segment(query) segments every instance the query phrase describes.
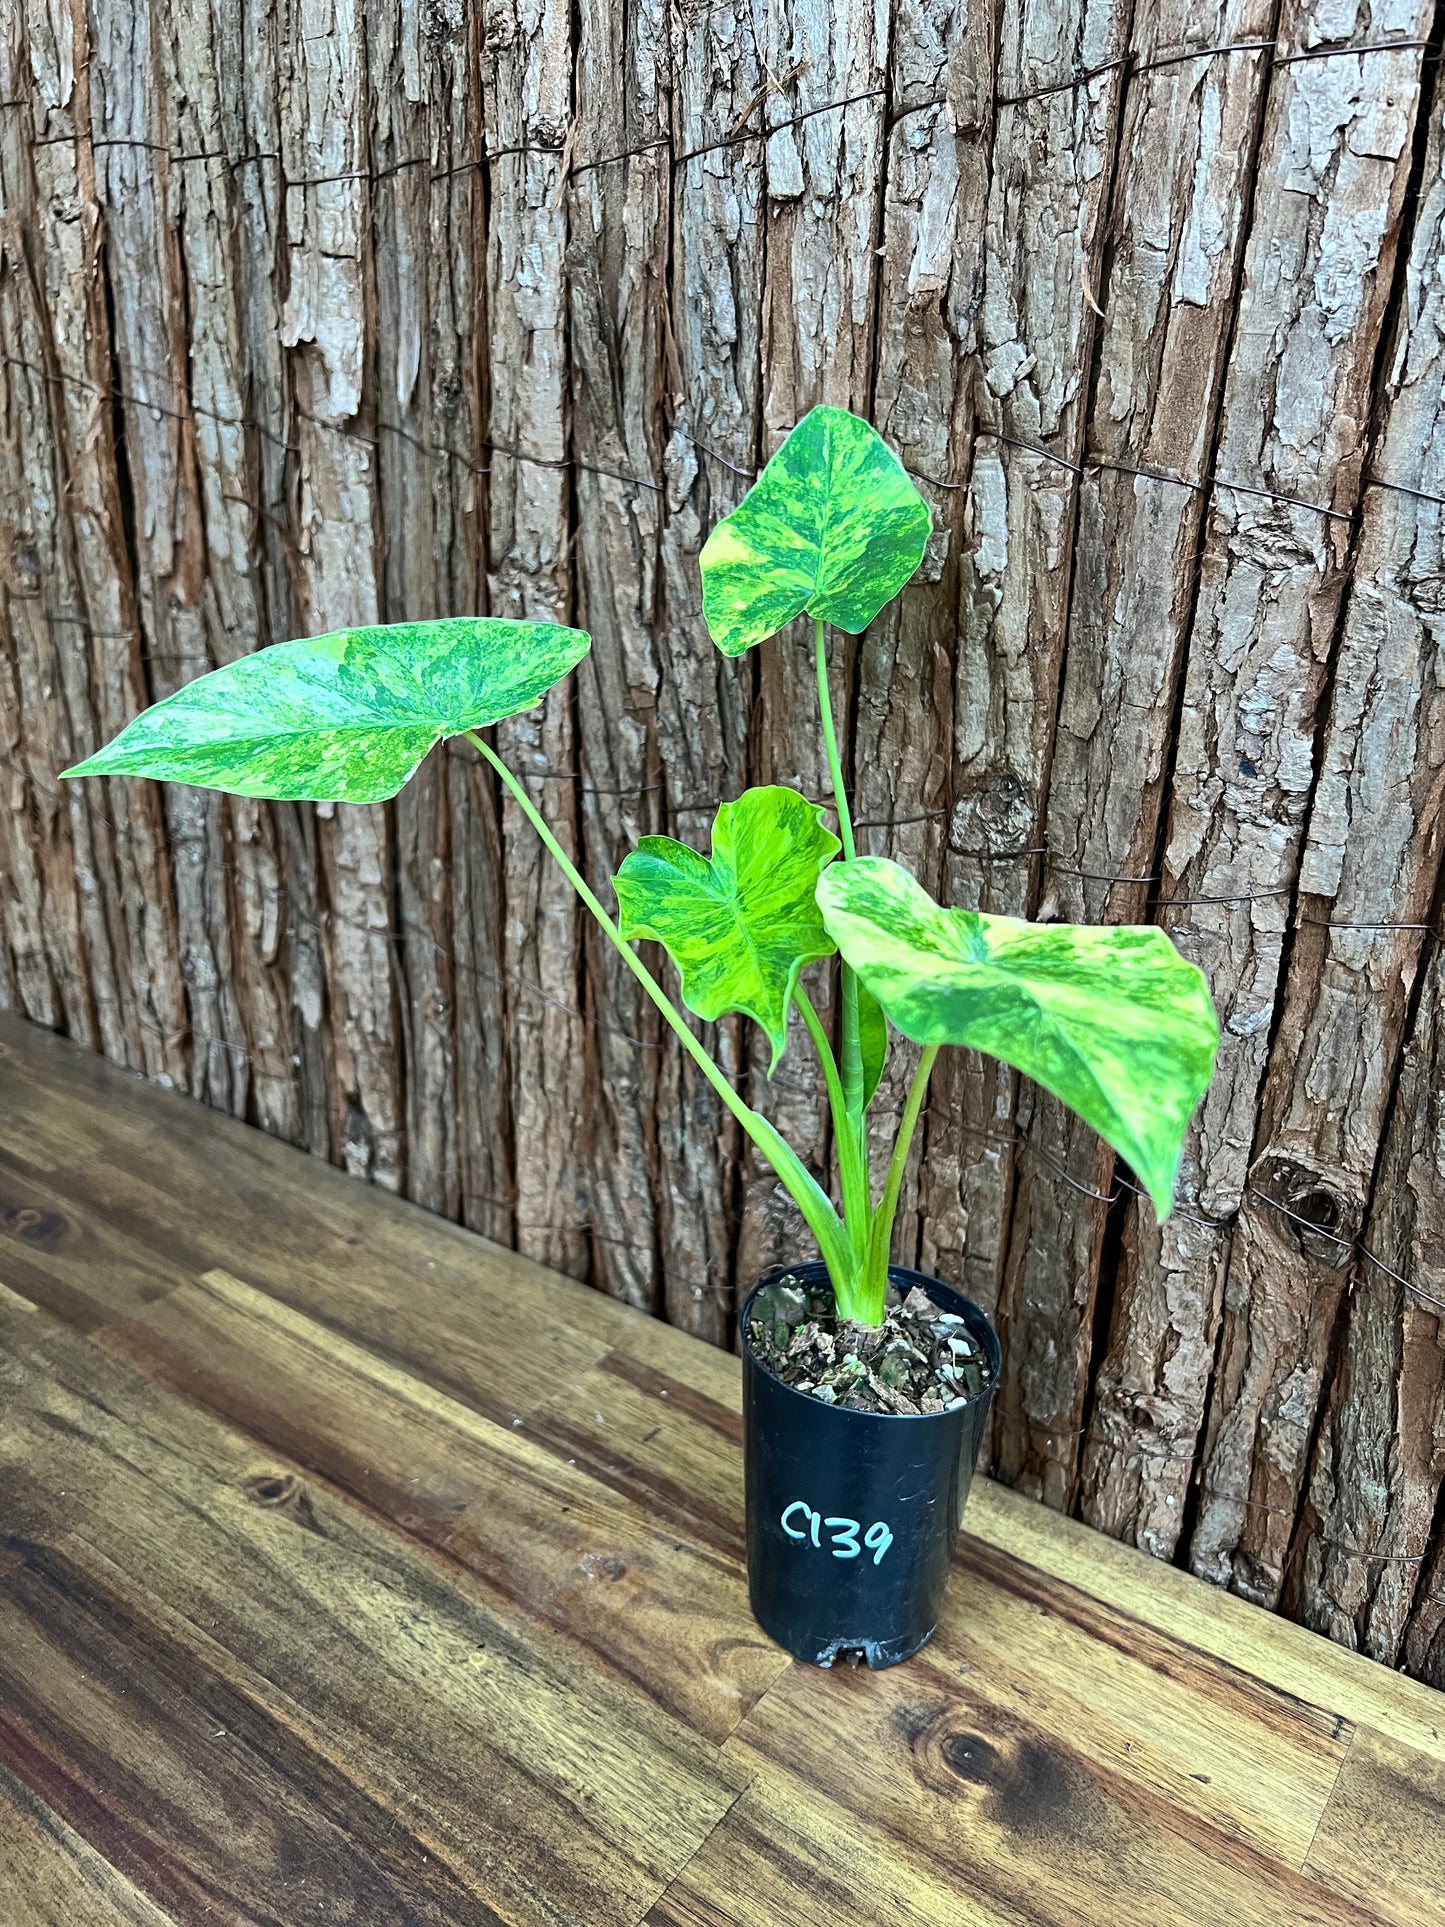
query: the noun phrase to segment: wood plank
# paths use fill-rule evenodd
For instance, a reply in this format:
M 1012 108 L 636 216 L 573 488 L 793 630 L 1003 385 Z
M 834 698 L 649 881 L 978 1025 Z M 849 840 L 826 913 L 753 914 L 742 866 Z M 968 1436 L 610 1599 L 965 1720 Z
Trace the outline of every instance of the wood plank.
M 189 1408 L 90 1345 L 54 1328 L 33 1339 L 19 1317 L 6 1318 L 5 1348 L 24 1376 L 3 1417 L 6 1460 L 70 1517 L 67 1529 L 17 1537 L 0 1576 L 0 1757 L 124 1869 L 188 1921 L 215 1904 L 249 1918 L 294 1920 L 339 1905 L 368 1920 L 632 1922 L 732 1803 L 743 1775 L 626 1679 L 550 1629 L 530 1604 L 509 1607 L 448 1564 L 426 1557 L 324 1486 Z
M 369 1224 L 361 1197 L 342 1174 L 196 1104 L 151 1092 L 131 1077 L 31 1027 L 8 1024 L 0 1043 L 6 1073 L 0 1110 L 8 1142 L 22 1144 L 30 1156 L 5 1155 L 0 1174 L 18 1202 L 0 1262 L 11 1286 L 88 1330 L 219 1265 L 244 1260 L 254 1281 L 383 1349 L 416 1343 L 468 1384 L 488 1382 L 493 1349 L 510 1330 L 521 1364 L 513 1396 L 538 1402 L 607 1349 L 607 1338 L 578 1338 L 554 1323 L 553 1281 L 536 1267 L 410 1206 L 398 1218 Z M 583 1292 L 581 1322 L 598 1315 L 603 1301 Z M 45 1074 L 50 1064 L 75 1078 L 69 1086 Z
M 740 1363 L 667 1325 L 558 1277 L 397 1200 L 381 1203 L 327 1166 L 174 1094 L 164 1093 L 37 1027 L 0 1016 L 0 1073 L 5 1135 L 46 1160 L 44 1204 L 64 1169 L 72 1198 L 85 1198 L 94 1224 L 130 1227 L 135 1251 L 147 1237 L 167 1256 L 149 1259 L 150 1275 L 173 1288 L 245 1253 L 250 1283 L 473 1410 L 509 1417 L 541 1412 L 613 1352 L 692 1388 L 721 1408 L 737 1411 Z M 1295 1695 L 1445 1756 L 1445 1716 L 1435 1695 L 1385 1668 L 1322 1641 L 984 1480 L 970 1500 L 969 1531 Z M 134 1297 L 106 1295 L 118 1247 L 103 1246 L 105 1277 L 93 1278 L 84 1243 L 70 1264 L 63 1241 L 45 1275 L 83 1298 L 96 1320 L 132 1310 Z M 528 1399 L 516 1384 L 509 1403 L 490 1391 L 499 1344 L 520 1364 L 529 1332 L 537 1376 Z M 190 1201 L 181 1224 L 173 1202 Z M 653 1446 L 673 1449 L 665 1433 Z
M 955 1865 L 934 1866 L 926 1857 L 899 1858 L 887 1833 L 790 1785 L 784 1777 L 758 1775 L 685 1871 L 646 1916 L 645 1927 L 824 1927 L 863 1921 L 874 1927 L 1027 1927 L 1031 1918 L 980 1889 L 971 1874 L 960 1878 Z
M 1236 1665 L 1203 1652 L 1170 1629 L 1145 1627 L 1127 1608 L 1108 1604 L 1000 1548 L 975 1543 L 965 1545 L 954 1572 L 946 1625 L 930 1650 L 940 1674 L 959 1673 L 1001 1720 L 1022 1719 L 1067 1738 L 1078 1751 L 1179 1816 L 1190 1816 L 1293 1867 L 1302 1863 L 1336 1779 L 1354 1727 L 1339 1714 L 1262 1683 Z
M 1332 1719 L 1222 1674 L 1196 1676 L 1188 1649 L 1145 1643 L 1136 1656 L 1122 1639 L 1104 1664 L 1098 1645 L 1086 1675 L 1072 1671 L 1066 1594 L 1043 1586 L 1032 1662 L 1019 1675 L 968 1616 L 967 1586 L 954 1599 L 949 1629 L 904 1668 L 833 1675 L 797 1666 L 764 1697 L 727 1746 L 757 1774 L 746 1795 L 652 1912 L 651 1923 L 733 1923 L 864 1918 L 883 1927 L 930 1918 L 1017 1921 L 1064 1927 L 1107 1916 L 1180 1927 L 1228 1920 L 1270 1927 L 1284 1919 L 1343 1927 L 1381 1917 L 1296 1872 L 1346 1750 Z M 1292 1813 L 1270 1812 L 1282 1780 L 1288 1782 Z M 1173 1693 L 1159 1695 L 1160 1668 L 1178 1673 Z M 840 1864 L 836 1844 L 852 1833 L 853 1856 Z
M 1445 1920 L 1445 1765 L 1366 1727 L 1357 1731 L 1305 1867 L 1331 1888 L 1400 1927 L 1422 1927 Z
M 90 1306 L 85 1337 L 0 1286 L 0 1814 L 11 1774 L 63 1829 L 44 1903 L 100 1856 L 125 1899 L 198 1927 L 218 1912 L 292 1927 L 327 1902 L 377 1922 L 652 1922 L 652 1927 L 1083 1922 L 1422 1924 L 1441 1919 L 1435 1782 L 1445 1769 L 1445 1701 L 1422 1686 L 984 1480 L 976 1481 L 942 1626 L 910 1665 L 877 1675 L 800 1668 L 764 1639 L 746 1610 L 736 1360 L 174 1094 L 164 1094 L 46 1034 L 0 1019 L 5 1145 L 22 1144 L 43 1197 L 78 1197 L 113 1246 L 57 1240 L 50 1280 Z M 145 1305 L 89 1276 L 127 1246 L 170 1287 Z M 187 1274 L 209 1243 L 232 1256 Z M 265 1278 L 237 1277 L 241 1252 Z
M 154 1088 L 42 1029 L 0 1015 L 0 1127 L 27 1155 L 7 1154 L 10 1171 L 23 1169 L 20 1210 L 42 1214 L 15 1224 L 5 1245 L 10 1282 L 88 1329 L 244 1253 L 249 1278 L 279 1298 L 472 1397 L 490 1382 L 496 1347 L 513 1331 L 518 1360 L 536 1360 L 542 1397 L 616 1345 L 662 1369 L 696 1377 L 705 1388 L 737 1378 L 738 1361 L 698 1349 L 686 1335 L 405 1203 L 378 1216 L 342 1174 L 208 1108 Z M 45 1215 L 56 1211 L 75 1235 L 54 1226 Z
M 164 1913 L 10 1771 L 0 1766 L 0 1907 L 8 1927 L 155 1927 L 174 1927 L 174 1916 Z
M 1129 1614 L 1132 1618 L 1340 1720 L 1368 1724 L 1433 1757 L 1445 1761 L 1445 1698 L 1418 1682 L 1326 1641 L 1303 1636 L 1300 1628 L 1229 1593 L 1197 1585 L 1194 1576 L 1029 1501 L 994 1482 L 976 1480 L 966 1516 L 966 1539 L 972 1537 Z
M 477 1410 L 455 1389 L 446 1392 L 229 1276 L 215 1270 L 154 1308 L 105 1332 L 102 1344 L 261 1445 L 354 1498 L 472 1576 L 492 1596 L 567 1635 L 596 1669 L 632 1681 L 676 1717 L 720 1741 L 788 1661 L 760 1632 L 748 1614 L 738 1525 L 740 1470 L 734 1437 L 726 1437 L 732 1508 L 687 1495 L 677 1475 L 660 1473 L 665 1447 L 630 1476 L 615 1459 L 646 1428 L 637 1422 L 638 1391 L 626 1373 L 597 1371 L 558 1388 L 564 1413 L 593 1415 L 567 1426 L 552 1406 L 534 1426 L 525 1400 L 497 1381 L 495 1340 Z M 657 1414 L 656 1432 L 682 1407 L 666 1385 L 642 1393 Z M 682 1464 L 706 1451 L 710 1436 L 689 1419 L 698 1435 Z M 605 1435 L 605 1449 L 590 1448 L 578 1427 Z

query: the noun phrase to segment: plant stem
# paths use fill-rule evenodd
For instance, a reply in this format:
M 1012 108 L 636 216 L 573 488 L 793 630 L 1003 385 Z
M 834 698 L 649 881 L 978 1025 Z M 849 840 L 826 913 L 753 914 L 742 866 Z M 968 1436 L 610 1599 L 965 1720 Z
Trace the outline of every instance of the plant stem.
M 845 1114 L 853 1121 L 853 1133 L 862 1141 L 863 1075 L 859 1030 L 857 978 L 845 961 L 840 969 L 841 1026 L 841 1069 Z M 850 808 L 842 774 L 828 679 L 824 623 L 815 617 L 815 662 L 820 714 L 834 800 L 845 860 L 854 860 L 856 851 Z
M 883 1197 L 873 1218 L 865 1274 L 864 1289 L 870 1308 L 876 1303 L 876 1316 L 861 1322 L 881 1323 L 886 1301 L 887 1274 L 894 1221 L 912 1140 L 933 1066 L 940 1047 L 930 1044 L 924 1048 L 910 1087 L 887 1175 Z
M 809 1031 L 823 1072 L 833 1119 L 837 1147 L 843 1221 L 861 1266 L 866 1257 L 872 1213 L 865 1148 L 846 1110 L 843 1089 L 836 1061 L 821 1021 L 800 984 L 795 989 L 794 998 Z
M 838 1294 L 850 1292 L 860 1267 L 842 1223 L 829 1198 L 776 1129 L 738 1095 L 641 959 L 637 956 L 554 835 L 519 780 L 496 753 L 474 730 L 462 732 L 500 777 L 572 887 L 718 1095 L 778 1175 L 813 1232 Z
M 822 725 L 836 809 L 845 859 L 851 861 L 856 854 L 850 810 L 842 775 L 829 690 L 823 620 L 815 618 L 815 659 Z

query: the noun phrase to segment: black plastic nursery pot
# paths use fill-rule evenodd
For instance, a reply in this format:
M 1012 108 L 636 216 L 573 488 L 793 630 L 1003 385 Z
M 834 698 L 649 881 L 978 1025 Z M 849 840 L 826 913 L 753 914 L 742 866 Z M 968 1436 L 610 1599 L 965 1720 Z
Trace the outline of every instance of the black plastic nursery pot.
M 989 1364 L 989 1383 L 965 1405 L 938 1413 L 894 1415 L 836 1407 L 785 1384 L 754 1354 L 748 1335 L 751 1308 L 761 1290 L 787 1279 L 806 1286 L 827 1283 L 826 1267 L 815 1262 L 770 1271 L 753 1289 L 742 1309 L 747 1560 L 751 1609 L 763 1630 L 794 1657 L 825 1668 L 842 1659 L 876 1668 L 897 1664 L 919 1650 L 935 1629 L 988 1410 L 1001 1368 L 1000 1343 L 986 1314 L 970 1299 L 938 1280 L 901 1267 L 890 1267 L 890 1279 L 903 1293 L 918 1285 L 937 1306 L 961 1317 Z

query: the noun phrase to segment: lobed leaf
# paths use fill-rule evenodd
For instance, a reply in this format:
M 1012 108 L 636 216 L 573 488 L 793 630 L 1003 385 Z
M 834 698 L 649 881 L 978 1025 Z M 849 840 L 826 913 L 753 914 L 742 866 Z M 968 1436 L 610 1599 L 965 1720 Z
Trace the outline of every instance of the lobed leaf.
M 1166 1218 L 1170 1210 L 1185 1130 L 1211 1076 L 1219 1030 L 1204 978 L 1159 928 L 1044 925 L 938 906 L 904 869 L 885 859 L 868 857 L 833 865 L 820 878 L 816 891 L 825 924 L 841 952 L 901 1032 L 920 1043 L 948 1043 L 984 1050 L 1034 1079 L 1075 1111 L 1129 1162 Z
M 200 677 L 135 718 L 108 746 L 62 774 L 67 776 L 130 775 L 175 781 L 252 797 L 294 800 L 377 802 L 397 794 L 435 743 L 468 729 L 479 729 L 533 706 L 587 654 L 589 636 L 560 625 L 481 618 L 452 619 L 349 630 L 275 645 Z
M 662 941 L 680 972 L 683 1000 L 695 1014 L 709 1021 L 732 1009 L 747 1013 L 763 1027 L 772 1045 L 770 1076 L 784 1048 L 788 1010 L 802 966 L 834 953 L 814 894 L 820 872 L 841 846 L 823 824 L 824 811 L 790 788 L 755 787 L 716 811 L 710 859 L 668 837 L 644 837 L 614 878 L 623 937 Z
M 891 449 L 870 425 L 845 410 L 819 406 L 810 411 L 788 436 L 736 510 L 715 526 L 700 555 L 704 613 L 715 644 L 728 656 L 737 656 L 805 612 L 856 635 L 913 575 L 922 558 L 932 522 L 929 509 Z

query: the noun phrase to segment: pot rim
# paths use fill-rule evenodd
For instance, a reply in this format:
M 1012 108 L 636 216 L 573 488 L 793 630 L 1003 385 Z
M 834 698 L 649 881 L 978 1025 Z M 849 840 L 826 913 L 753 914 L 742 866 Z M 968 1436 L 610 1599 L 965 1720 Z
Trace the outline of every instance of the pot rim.
M 831 1404 L 786 1383 L 755 1351 L 747 1333 L 748 1310 L 761 1289 L 788 1276 L 820 1274 L 827 1280 L 827 1268 L 821 1258 L 773 1267 L 758 1278 L 744 1300 L 739 1315 L 739 1339 L 745 1359 L 782 1391 L 814 1410 L 836 1415 L 847 1420 L 913 1423 L 965 1420 L 971 1412 L 994 1395 L 1002 1372 L 1001 1342 L 987 1313 L 961 1290 L 936 1277 L 896 1264 L 888 1265 L 889 1280 L 906 1280 L 923 1288 L 928 1296 L 935 1297 L 930 1287 L 938 1287 L 963 1306 L 971 1334 L 982 1341 L 991 1375 L 988 1383 L 962 1405 L 934 1413 L 902 1413 L 869 1411 Z

